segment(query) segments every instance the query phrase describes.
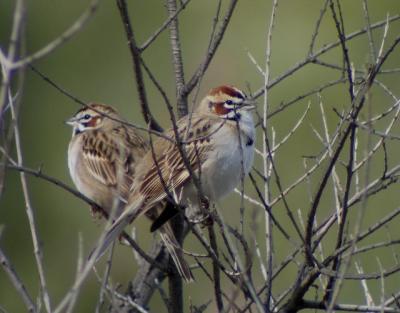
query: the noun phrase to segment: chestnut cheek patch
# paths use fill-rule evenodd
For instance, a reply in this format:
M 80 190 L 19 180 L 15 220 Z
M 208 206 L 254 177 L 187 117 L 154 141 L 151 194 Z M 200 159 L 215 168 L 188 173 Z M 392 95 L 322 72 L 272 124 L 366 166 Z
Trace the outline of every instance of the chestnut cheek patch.
M 221 103 L 216 103 L 214 106 L 214 110 L 217 115 L 226 115 L 232 110 L 225 108 L 227 107 L 225 107 L 223 102 L 219 102 Z
M 94 117 L 89 121 L 86 123 L 88 127 L 93 127 L 97 126 L 97 124 L 101 121 L 101 117 L 97 116 L 95 117 Z

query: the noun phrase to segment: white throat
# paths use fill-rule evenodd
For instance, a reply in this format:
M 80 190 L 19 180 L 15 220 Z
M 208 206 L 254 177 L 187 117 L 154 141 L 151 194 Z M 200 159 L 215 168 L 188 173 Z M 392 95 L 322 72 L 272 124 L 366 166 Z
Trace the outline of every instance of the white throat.
M 255 130 L 253 117 L 252 112 L 243 110 L 244 111 L 240 112 L 241 116 L 239 120 L 239 126 L 241 130 L 248 138 L 252 140 L 254 145 L 255 137 Z M 242 141 L 244 140 L 243 138 Z

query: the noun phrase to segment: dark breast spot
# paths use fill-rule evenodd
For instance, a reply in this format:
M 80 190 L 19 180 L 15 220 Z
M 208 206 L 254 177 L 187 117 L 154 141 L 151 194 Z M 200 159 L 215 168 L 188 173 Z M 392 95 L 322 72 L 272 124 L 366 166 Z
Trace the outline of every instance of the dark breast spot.
M 254 142 L 254 140 L 252 138 L 248 137 L 246 144 L 246 146 L 252 146 Z
M 133 156 L 131 155 L 133 154 L 129 154 L 127 157 L 126 162 L 127 164 L 131 164 L 135 162 L 135 160 Z

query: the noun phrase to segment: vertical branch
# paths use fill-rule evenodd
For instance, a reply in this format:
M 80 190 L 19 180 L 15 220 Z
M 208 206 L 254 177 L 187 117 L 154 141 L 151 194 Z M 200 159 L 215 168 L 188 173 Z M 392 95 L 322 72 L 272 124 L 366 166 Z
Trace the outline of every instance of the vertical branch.
M 366 90 L 371 86 L 367 83 L 358 94 L 358 99 L 355 99 L 354 94 L 353 78 L 352 74 L 351 65 L 346 44 L 346 37 L 344 31 L 344 27 L 337 16 L 335 8 L 332 0 L 330 0 L 330 7 L 335 24 L 342 49 L 346 66 L 346 70 L 349 82 L 349 93 L 350 95 L 352 108 L 350 112 L 350 117 L 352 122 L 348 126 L 339 142 L 339 144 L 329 164 L 322 181 L 314 198 L 309 214 L 306 231 L 306 253 L 309 265 L 314 262 L 311 249 L 311 244 L 312 230 L 314 223 L 316 212 L 327 182 L 337 160 L 349 136 L 350 136 L 350 146 L 349 161 L 347 169 L 347 179 L 343 198 L 342 223 L 340 225 L 341 229 L 339 231 L 337 244 L 341 244 L 343 236 L 344 227 L 346 220 L 347 211 L 346 207 L 353 175 L 352 170 L 354 156 L 355 128 L 355 122 L 360 111 L 364 103 Z M 367 79 L 372 79 L 371 84 L 375 76 L 371 74 Z M 331 278 L 332 283 L 335 278 Z
M 5 123 L 5 107 L 13 75 L 15 71 L 10 69 L 9 65 L 17 58 L 18 50 L 18 45 L 24 21 L 25 9 L 25 0 L 18 0 L 15 5 L 12 30 L 10 37 L 10 43 L 7 56 L 4 55 L 2 50 L 0 48 L 0 61 L 2 77 L 0 92 L 0 131 Z M 6 152 L 2 158 L 0 168 L 0 197 L 4 188 L 5 174 L 5 162 L 9 147 L 11 143 L 14 130 L 14 128 L 10 127 L 9 133 L 4 145 Z
M 39 275 L 42 299 L 47 312 L 51 312 L 50 299 L 48 294 L 47 287 L 42 260 L 42 253 L 39 241 L 34 214 L 30 199 L 25 173 L 21 172 L 20 176 L 23 194 L 25 202 L 27 216 L 31 232 L 35 258 Z M 8 99 L 11 113 L 11 118 L 10 141 L 12 137 L 12 132 L 14 132 L 15 144 L 18 163 L 21 167 L 23 163 L 23 157 L 18 123 L 17 119 L 18 113 L 18 108 L 14 106 L 11 89 L 11 82 L 14 71 L 10 69 L 7 65 L 2 63 L 2 70 L 3 76 L 2 87 L 0 93 L 0 120 L 4 123 L 4 106 Z M 16 4 L 15 10 L 9 50 L 6 60 L 11 63 L 17 58 L 18 52 L 23 44 L 23 40 L 22 36 L 24 31 L 25 1 L 19 0 Z M 21 74 L 18 86 L 22 91 L 24 68 L 20 68 Z M 0 173 L 4 180 L 5 166 Z M 6 158 L 7 150 L 4 155 L 3 162 Z
M 267 87 L 269 83 L 270 75 L 270 67 L 271 51 L 272 35 L 274 26 L 278 0 L 273 0 L 272 9 L 267 35 L 266 48 L 266 59 L 264 79 L 265 92 L 264 93 L 263 118 L 263 163 L 264 177 L 268 177 L 269 168 L 267 128 L 268 112 L 268 96 Z M 266 299 L 265 306 L 269 312 L 270 309 L 270 305 L 272 289 L 272 276 L 273 254 L 272 222 L 270 215 L 266 211 L 265 216 L 266 244 L 267 273 L 266 290 Z M 269 191 L 269 179 L 264 180 L 264 198 L 268 206 L 270 201 Z
M 348 50 L 346 43 L 346 37 L 344 27 L 344 23 L 342 18 L 342 14 L 339 0 L 337 0 L 337 4 L 339 11 L 339 18 L 337 15 L 334 5 L 333 0 L 330 0 L 330 7 L 337 31 L 343 53 L 344 63 L 345 61 L 345 67 L 349 84 L 349 92 L 351 101 L 353 104 L 354 96 L 354 85 L 352 73 L 352 69 L 349 55 Z
M 175 18 L 171 20 L 169 27 L 169 34 L 172 53 L 172 61 L 174 69 L 175 79 L 178 119 L 188 114 L 187 94 L 183 93 L 185 85 L 183 64 L 179 33 L 178 18 L 176 15 L 177 9 L 176 0 L 166 0 L 166 4 L 169 16 L 169 17 L 176 16 Z M 169 277 L 170 304 L 169 311 L 175 313 L 179 313 L 183 312 L 183 295 L 182 278 L 174 271 Z M 183 240 L 183 231 L 184 221 L 182 216 L 178 214 L 173 222 L 173 229 L 179 243 L 182 244 Z M 180 139 L 177 130 L 176 123 L 173 123 L 173 126 L 177 141 L 179 147 L 183 148 L 180 143 Z M 171 110 L 171 119 L 174 114 Z M 182 158 L 184 155 L 184 151 L 182 151 Z
M 83 262 L 83 239 L 81 233 L 79 233 L 78 236 L 78 252 L 77 261 L 76 278 L 78 278 L 82 268 Z M 79 288 L 78 290 L 72 294 L 67 308 L 65 312 L 68 313 L 72 313 L 76 304 L 77 299 L 79 294 Z
M 106 262 L 106 268 L 104 272 L 99 293 L 99 299 L 96 306 L 95 313 L 100 313 L 102 307 L 104 303 L 104 295 L 106 292 L 108 283 L 109 283 L 110 272 L 111 272 L 113 253 L 114 255 L 115 240 L 111 245 L 110 252 L 109 250 L 109 255 Z M 133 253 L 137 253 L 136 251 Z
M 376 61 L 376 51 L 374 42 L 372 34 L 371 27 L 369 12 L 367 0 L 363 0 L 363 3 L 364 15 L 366 23 L 368 39 L 369 44 L 370 48 L 370 55 L 371 61 L 372 63 L 375 59 Z
M 336 249 L 340 248 L 343 242 L 345 226 L 347 224 L 348 202 L 350 195 L 354 172 L 353 169 L 355 161 L 356 135 L 356 121 L 357 117 L 353 109 L 350 116 L 352 122 L 349 126 L 350 130 L 349 143 L 350 144 L 349 151 L 349 156 L 348 163 L 346 167 L 346 181 L 344 189 L 344 193 L 342 202 L 343 206 L 341 213 L 342 215 L 340 219 L 338 234 L 337 236 Z M 333 2 L 333 0 L 331 0 L 330 7 L 340 41 L 341 41 L 341 45 L 345 62 L 347 76 L 349 83 L 349 92 L 351 101 L 351 105 L 355 106 L 354 99 L 353 73 L 347 47 L 345 41 L 345 36 L 342 15 L 339 4 L 339 0 L 336 1 L 339 7 L 339 15 L 340 19 L 337 17 Z M 336 277 L 331 277 L 328 282 L 324 299 L 326 301 L 330 301 L 334 291 L 334 286 L 336 281 Z M 334 261 L 332 267 L 332 271 L 338 271 L 341 264 L 339 256 Z M 329 307 L 330 311 L 335 302 L 331 301 Z
M 131 53 L 133 65 L 135 76 L 136 86 L 139 97 L 142 113 L 145 121 L 149 126 L 152 130 L 162 131 L 162 127 L 160 126 L 152 115 L 149 108 L 145 87 L 141 65 L 141 58 L 140 51 L 138 47 L 136 42 L 134 32 L 131 23 L 128 11 L 126 0 L 117 0 L 117 4 L 121 17 L 124 27 L 128 42 L 129 48 Z
M 177 110 L 179 118 L 187 115 L 188 111 L 187 94 L 184 93 L 185 84 L 183 64 L 179 33 L 178 23 L 178 19 L 176 16 L 171 22 L 169 26 L 170 36 L 170 40 L 175 77 L 176 88 L 177 104 Z M 166 0 L 167 7 L 168 11 L 170 17 L 176 15 L 177 8 L 176 4 L 176 0 Z
M 335 165 L 332 170 L 332 176 L 333 188 L 335 203 L 337 218 L 339 225 L 341 222 L 341 215 L 342 205 L 340 201 L 340 195 L 342 191 L 342 187 L 341 189 L 339 174 L 338 176 Z M 322 120 L 324 129 L 325 139 L 325 143 L 327 147 L 328 151 L 329 157 L 332 157 L 332 146 L 330 138 L 329 133 L 328 125 L 325 111 L 323 107 L 322 98 L 320 94 L 319 95 L 319 102 Z
M 183 284 L 181 276 L 179 275 L 173 262 L 170 256 L 169 264 L 169 268 L 173 269 L 171 274 L 168 276 L 169 290 L 169 305 L 168 309 L 169 313 L 184 313 L 183 306 Z M 174 233 L 179 243 L 182 245 L 183 239 L 183 218 L 179 213 L 175 218 L 171 219 L 170 223 L 174 231 Z
M 318 35 L 321 24 L 323 17 L 324 16 L 327 9 L 328 4 L 330 0 L 325 0 L 325 2 L 322 9 L 321 8 L 320 14 L 317 20 L 314 32 L 313 32 L 310 44 L 308 55 L 311 56 L 314 54 L 314 47 L 316 39 Z
M 213 268 L 214 288 L 214 292 L 216 300 L 218 311 L 219 312 L 223 312 L 224 308 L 222 298 L 220 275 L 220 270 L 219 266 L 217 262 L 213 261 Z M 218 259 L 219 254 L 216 240 L 216 236 L 212 225 L 211 225 L 209 226 L 208 227 L 208 231 L 210 242 L 211 249 L 212 249 L 214 253 L 216 258 Z
M 29 223 L 34 251 L 36 261 L 39 275 L 42 297 L 47 312 L 52 312 L 50 302 L 50 298 L 48 293 L 46 280 L 42 260 L 43 256 L 39 238 L 38 233 L 36 226 L 36 222 L 33 208 L 31 202 L 26 176 L 24 172 L 20 172 L 20 176 L 23 194 L 25 202 L 26 207 L 26 211 Z M 14 122 L 15 144 L 17 156 L 17 161 L 19 166 L 23 166 L 23 157 L 20 136 L 16 113 L 11 95 L 9 97 L 12 118 Z
M 11 70 L 9 65 L 13 63 L 17 56 L 18 46 L 19 41 L 22 27 L 24 22 L 25 9 L 25 5 L 24 0 L 17 0 L 15 6 L 13 24 L 8 52 L 6 57 L 1 58 L 2 62 L 3 76 L 2 84 L 0 92 L 0 117 L 2 118 L 4 113 L 3 109 L 5 104 L 7 100 L 8 91 L 11 81 L 13 71 Z M 3 53 L 1 50 L 0 52 L 2 55 Z
M 206 69 L 205 62 L 208 58 L 208 54 L 206 53 L 204 62 L 202 63 L 200 68 L 197 70 L 201 71 L 197 74 L 199 74 L 199 78 L 196 83 L 193 87 L 197 86 L 196 90 L 192 99 L 192 104 L 190 114 L 194 111 L 200 89 L 200 84 Z M 209 51 L 213 43 L 218 22 L 222 4 L 222 0 L 218 0 L 217 6 L 216 13 L 213 19 L 213 21 L 211 33 L 208 46 L 206 51 Z M 188 96 L 192 90 L 193 89 L 187 88 L 190 83 L 190 81 L 185 87 L 185 92 Z

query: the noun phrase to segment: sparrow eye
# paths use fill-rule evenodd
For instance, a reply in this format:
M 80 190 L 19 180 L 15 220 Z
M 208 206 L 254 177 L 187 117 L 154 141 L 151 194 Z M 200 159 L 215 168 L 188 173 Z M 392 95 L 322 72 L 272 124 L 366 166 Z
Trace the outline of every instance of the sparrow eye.
M 82 117 L 86 120 L 88 120 L 92 117 L 88 114 L 86 114 Z
M 234 104 L 232 100 L 227 100 L 225 103 L 229 105 L 233 105 Z

